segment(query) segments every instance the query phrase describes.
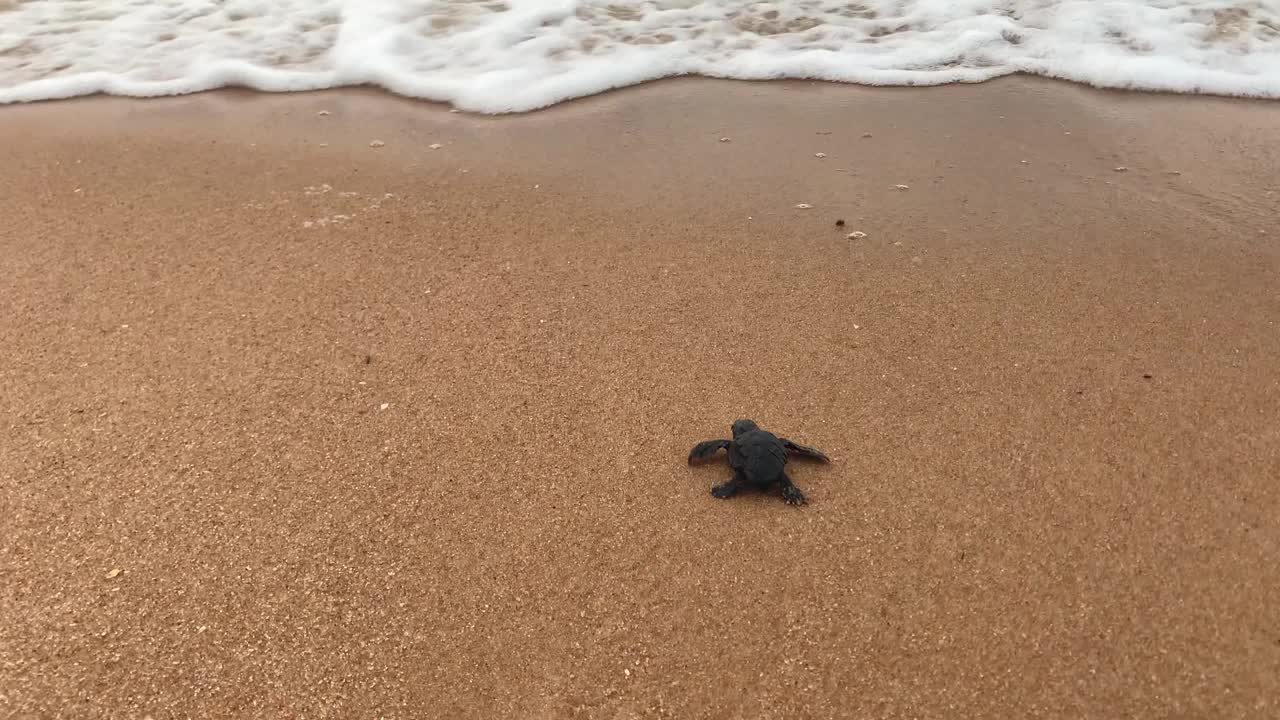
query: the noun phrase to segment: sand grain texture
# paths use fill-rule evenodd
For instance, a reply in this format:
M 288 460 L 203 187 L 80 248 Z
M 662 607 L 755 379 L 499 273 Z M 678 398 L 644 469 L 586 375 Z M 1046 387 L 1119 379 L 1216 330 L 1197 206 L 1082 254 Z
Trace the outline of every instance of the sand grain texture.
M 1280 489 L 1280 255 L 1272 225 L 1280 187 L 1280 135 L 1271 104 L 1105 93 L 1026 79 L 915 91 L 689 81 L 660 83 L 519 117 L 477 118 L 362 91 L 277 97 L 225 93 L 143 102 L 102 98 L 0 109 L 0 159 L 9 210 L 0 237 L 0 716 L 24 718 L 634 718 L 1168 718 L 1272 718 L 1280 711 Z M 685 453 L 742 415 L 830 453 L 835 463 L 792 471 L 813 504 L 794 510 L 775 497 L 710 498 L 725 467 L 686 468 Z

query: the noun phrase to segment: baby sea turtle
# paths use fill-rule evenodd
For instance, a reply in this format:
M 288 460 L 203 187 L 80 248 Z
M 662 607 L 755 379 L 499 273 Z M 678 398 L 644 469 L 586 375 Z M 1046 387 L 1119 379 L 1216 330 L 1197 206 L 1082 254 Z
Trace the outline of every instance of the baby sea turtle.
M 688 464 L 707 459 L 723 448 L 727 449 L 728 461 L 735 474 L 730 480 L 712 488 L 711 493 L 717 498 L 728 499 L 746 487 L 764 491 L 776 484 L 781 484 L 783 498 L 788 504 L 797 505 L 807 502 L 803 495 L 786 474 L 784 467 L 788 460 L 788 452 L 830 463 L 829 458 L 819 450 L 786 440 L 760 428 L 753 420 L 739 419 L 732 424 L 733 440 L 711 440 L 698 443 L 690 452 Z

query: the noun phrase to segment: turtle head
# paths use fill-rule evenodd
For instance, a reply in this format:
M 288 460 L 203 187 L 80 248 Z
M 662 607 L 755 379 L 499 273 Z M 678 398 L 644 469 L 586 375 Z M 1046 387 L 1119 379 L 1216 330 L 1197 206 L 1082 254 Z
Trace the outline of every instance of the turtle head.
M 754 421 L 747 419 L 739 419 L 732 424 L 732 429 L 733 437 L 736 438 L 745 433 L 758 429 L 758 425 Z

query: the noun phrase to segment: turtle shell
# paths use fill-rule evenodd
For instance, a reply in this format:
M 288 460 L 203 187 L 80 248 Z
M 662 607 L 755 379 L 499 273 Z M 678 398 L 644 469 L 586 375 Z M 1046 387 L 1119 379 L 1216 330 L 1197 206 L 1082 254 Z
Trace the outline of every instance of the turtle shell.
M 757 429 L 742 434 L 733 440 L 728 449 L 728 458 L 731 467 L 740 472 L 749 484 L 759 487 L 766 487 L 778 481 L 787 462 L 787 455 L 785 447 L 778 437 L 769 432 Z

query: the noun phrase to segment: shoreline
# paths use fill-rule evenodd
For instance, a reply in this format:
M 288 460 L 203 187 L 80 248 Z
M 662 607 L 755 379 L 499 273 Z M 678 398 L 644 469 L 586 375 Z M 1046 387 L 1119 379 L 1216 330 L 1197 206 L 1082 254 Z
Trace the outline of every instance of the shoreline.
M 1012 73 L 978 81 L 954 81 L 935 84 L 895 85 L 873 85 L 809 78 L 742 79 L 692 75 L 667 76 L 557 101 L 545 106 L 524 110 L 481 112 L 458 108 L 456 112 L 476 118 L 506 118 L 533 115 L 615 94 L 646 90 L 651 87 L 671 83 L 727 83 L 751 86 L 815 86 L 881 93 L 898 91 L 914 93 L 937 88 L 977 86 L 1004 83 L 1045 83 L 1060 84 L 1083 91 L 1105 95 L 1123 95 L 1269 104 L 1280 102 L 1280 98 L 1212 91 L 1187 92 L 1137 87 L 1104 87 L 1069 78 L 1020 72 Z M 99 91 L 88 95 L 27 101 L 0 102 L 0 108 L 55 104 L 66 102 L 109 99 L 134 102 L 165 101 L 232 94 L 243 94 L 269 96 L 295 96 L 373 93 L 388 99 L 411 102 L 422 106 L 455 112 L 449 101 L 400 94 L 381 85 L 367 83 L 358 85 L 291 91 L 265 90 L 246 85 L 232 85 L 167 95 L 143 96 L 122 95 Z

